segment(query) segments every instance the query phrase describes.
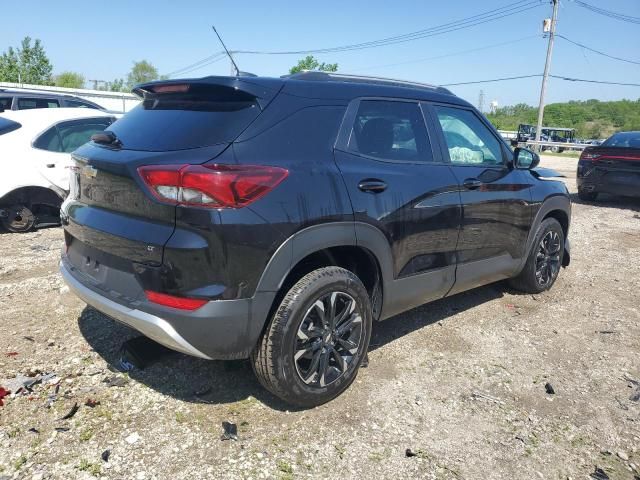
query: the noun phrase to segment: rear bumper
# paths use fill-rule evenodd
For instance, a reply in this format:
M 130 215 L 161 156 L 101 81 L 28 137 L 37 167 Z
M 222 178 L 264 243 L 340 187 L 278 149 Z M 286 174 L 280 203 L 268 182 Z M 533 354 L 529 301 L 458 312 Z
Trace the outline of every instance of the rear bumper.
M 225 360 L 247 358 L 256 344 L 261 333 L 275 294 L 271 292 L 257 293 L 252 299 L 224 300 L 213 300 L 194 312 L 186 312 L 148 304 L 137 301 L 125 300 L 113 292 L 103 291 L 68 262 L 64 255 L 60 264 L 60 271 L 65 282 L 75 294 L 90 306 L 112 318 L 133 328 L 149 338 L 174 350 L 200 358 Z
M 614 195 L 636 197 L 640 197 L 640 173 L 625 175 L 616 174 L 616 172 L 608 172 L 603 174 L 601 173 L 593 174 L 583 177 L 577 177 L 577 185 L 579 189 L 587 192 L 606 193 Z

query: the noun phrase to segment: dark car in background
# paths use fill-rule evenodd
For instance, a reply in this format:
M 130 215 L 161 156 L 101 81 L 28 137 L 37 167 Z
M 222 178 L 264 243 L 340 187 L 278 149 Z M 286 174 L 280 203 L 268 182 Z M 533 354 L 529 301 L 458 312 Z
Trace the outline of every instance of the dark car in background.
M 96 103 L 71 95 L 52 92 L 44 92 L 32 90 L 12 89 L 0 88 L 0 112 L 8 110 L 21 110 L 39 108 L 88 108 L 100 110 L 107 110 Z
M 512 151 L 482 113 L 444 88 L 392 80 L 310 72 L 280 78 L 222 77 L 154 82 L 133 89 L 143 102 L 75 152 L 71 191 L 61 210 L 66 243 L 60 270 L 69 287 L 89 305 L 170 348 L 205 359 L 250 359 L 261 385 L 286 401 L 307 407 L 335 398 L 351 384 L 368 349 L 372 324 L 422 304 L 505 278 L 525 292 L 541 292 L 552 287 L 562 266 L 569 264 L 570 198 L 564 182 L 553 180 L 554 171 L 536 169 L 540 157 L 524 148 Z
M 640 131 L 629 131 L 616 133 L 599 145 L 586 147 L 580 157 L 577 169 L 577 182 L 579 198 L 586 201 L 595 201 L 600 193 L 605 193 L 624 196 L 640 197 Z

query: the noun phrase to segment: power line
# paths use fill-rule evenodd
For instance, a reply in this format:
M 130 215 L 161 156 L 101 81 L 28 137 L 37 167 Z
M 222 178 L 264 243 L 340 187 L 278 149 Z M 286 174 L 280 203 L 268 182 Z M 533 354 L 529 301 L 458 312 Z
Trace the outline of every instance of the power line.
M 532 35 L 509 41 L 494 44 L 467 50 L 459 51 L 441 55 L 416 59 L 402 62 L 364 67 L 356 70 L 357 71 L 391 67 L 408 64 L 445 58 L 489 49 L 505 45 L 509 45 L 533 38 L 538 38 L 540 35 Z
M 325 53 L 333 53 L 365 49 L 398 44 L 452 32 L 486 23 L 527 11 L 542 5 L 539 0 L 522 0 L 512 4 L 459 20 L 417 31 L 405 34 L 357 44 L 352 44 L 334 47 L 305 50 L 287 51 L 268 51 L 246 50 L 237 50 L 236 53 L 271 55 L 294 55 Z
M 192 71 L 213 63 L 225 55 L 225 51 L 221 51 L 207 57 L 199 61 L 179 69 L 174 71 L 167 74 L 168 77 L 174 76 L 178 74 L 183 74 L 188 72 L 186 71 Z
M 320 53 L 330 53 L 363 49 L 402 43 L 432 36 L 439 35 L 478 25 L 523 12 L 541 5 L 541 0 L 520 0 L 511 4 L 458 20 L 414 32 L 362 43 L 309 50 L 287 51 L 236 50 L 232 53 L 273 55 L 294 55 Z M 224 52 L 219 52 L 213 55 L 206 57 L 192 64 L 169 73 L 168 76 L 172 76 L 185 73 L 209 64 Z
M 591 5 L 583 1 L 579 0 L 574 0 L 577 5 L 581 7 L 604 16 L 618 20 L 630 23 L 636 24 L 640 24 L 640 18 L 615 12 Z
M 589 47 L 578 42 L 572 40 L 560 34 L 556 34 L 556 36 L 565 40 L 577 46 L 595 53 L 612 59 L 633 64 L 640 65 L 640 62 L 610 55 L 605 53 Z
M 594 83 L 599 84 L 616 85 L 625 86 L 633 86 L 640 87 L 640 83 L 625 83 L 619 82 L 603 81 L 587 79 L 583 79 L 554 75 L 550 75 L 551 77 L 567 81 L 578 82 Z
M 442 84 L 438 85 L 444 87 L 455 86 L 488 83 L 513 80 L 538 77 L 542 77 L 542 74 L 533 74 L 531 75 L 526 75 L 500 78 L 463 82 Z M 581 82 L 612 85 L 631 86 L 635 86 L 640 87 L 640 83 L 628 83 L 605 81 L 569 77 L 549 74 L 549 77 L 561 80 L 575 82 Z
M 472 81 L 465 82 L 451 83 L 438 85 L 443 87 L 454 86 L 467 85 L 476 84 L 497 82 L 501 81 L 514 80 L 528 78 L 539 77 L 543 74 L 533 74 L 529 75 L 526 75 L 507 77 L 493 79 Z

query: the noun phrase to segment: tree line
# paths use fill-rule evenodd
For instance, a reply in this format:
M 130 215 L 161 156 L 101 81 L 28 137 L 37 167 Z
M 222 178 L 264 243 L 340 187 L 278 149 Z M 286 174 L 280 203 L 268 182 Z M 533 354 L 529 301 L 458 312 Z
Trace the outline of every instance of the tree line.
M 53 66 L 40 40 L 36 39 L 33 43 L 31 37 L 25 37 L 19 47 L 9 47 L 0 57 L 0 82 L 9 82 L 48 86 L 54 86 L 72 88 L 84 88 L 88 80 L 81 73 L 70 71 L 64 71 L 58 74 L 53 75 Z M 117 78 L 109 81 L 95 80 L 93 87 L 97 89 L 118 92 L 128 92 L 135 84 L 166 78 L 158 73 L 157 68 L 147 60 L 135 61 L 126 78 Z
M 594 139 L 606 138 L 616 131 L 640 130 L 640 99 L 635 100 L 601 101 L 594 99 L 583 101 L 572 101 L 546 105 L 544 112 L 544 126 L 553 127 L 575 128 L 577 138 Z M 490 113 L 486 115 L 496 128 L 503 130 L 517 130 L 519 123 L 536 124 L 538 108 L 523 104 L 517 104 L 496 109 L 495 113 Z
M 0 82 L 7 82 L 73 88 L 84 88 L 89 81 L 81 73 L 70 71 L 64 71 L 55 75 L 53 73 L 53 66 L 40 40 L 36 39 L 33 43 L 31 37 L 25 37 L 19 47 L 9 47 L 0 57 Z M 97 80 L 90 80 L 94 89 L 118 92 L 128 92 L 137 84 L 160 79 L 165 79 L 169 77 L 160 74 L 155 66 L 147 60 L 135 61 L 126 78 L 117 78 L 109 81 Z M 315 70 L 335 72 L 338 67 L 338 63 L 332 64 L 321 63 L 312 56 L 306 56 L 290 69 L 291 74 L 306 70 Z

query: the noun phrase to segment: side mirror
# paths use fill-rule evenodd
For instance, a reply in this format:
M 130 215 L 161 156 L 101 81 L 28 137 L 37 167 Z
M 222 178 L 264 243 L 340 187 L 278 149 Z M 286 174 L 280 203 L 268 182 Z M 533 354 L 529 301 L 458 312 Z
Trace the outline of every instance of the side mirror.
M 539 155 L 536 153 L 524 148 L 516 148 L 514 151 L 514 163 L 516 168 L 521 169 L 532 169 L 538 166 L 540 159 Z

